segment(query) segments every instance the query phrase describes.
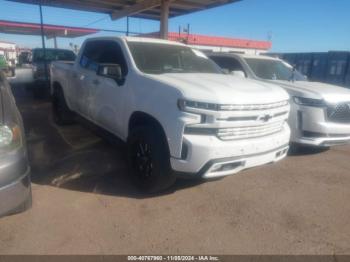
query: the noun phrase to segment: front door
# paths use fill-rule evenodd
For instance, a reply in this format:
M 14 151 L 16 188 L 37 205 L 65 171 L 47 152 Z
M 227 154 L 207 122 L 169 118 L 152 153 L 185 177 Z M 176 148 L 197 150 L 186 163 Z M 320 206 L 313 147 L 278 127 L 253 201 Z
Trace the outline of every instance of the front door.
M 88 90 L 86 96 L 86 103 L 88 117 L 100 126 L 120 137 L 121 137 L 123 128 L 123 110 L 126 94 L 128 92 L 127 79 L 127 73 L 128 71 L 126 62 L 121 48 L 118 42 L 111 40 L 99 40 L 94 43 L 99 46 L 100 52 L 97 59 L 97 64 L 117 64 L 121 66 L 122 72 L 124 79 L 122 82 L 96 74 L 87 80 L 87 84 Z

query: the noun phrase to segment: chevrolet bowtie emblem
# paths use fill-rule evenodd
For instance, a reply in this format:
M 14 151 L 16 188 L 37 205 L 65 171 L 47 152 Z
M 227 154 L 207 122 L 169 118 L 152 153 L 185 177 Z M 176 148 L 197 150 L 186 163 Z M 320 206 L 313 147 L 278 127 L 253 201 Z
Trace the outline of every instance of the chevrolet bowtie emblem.
M 271 118 L 272 120 L 272 116 L 270 115 L 265 115 L 261 117 L 260 116 L 260 120 L 264 122 L 268 122 Z

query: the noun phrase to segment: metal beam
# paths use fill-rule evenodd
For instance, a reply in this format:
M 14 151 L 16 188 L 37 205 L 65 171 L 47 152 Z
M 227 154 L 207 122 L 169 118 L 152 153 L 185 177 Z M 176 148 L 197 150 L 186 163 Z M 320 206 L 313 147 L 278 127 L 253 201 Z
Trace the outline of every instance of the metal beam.
M 146 10 L 152 9 L 156 7 L 161 6 L 162 2 L 162 0 L 147 0 L 149 1 L 144 1 L 140 2 L 116 12 L 114 12 L 111 14 L 111 18 L 112 20 L 116 20 L 127 16 L 131 16 L 142 12 Z
M 111 15 L 112 19 L 118 19 L 126 16 L 143 18 L 155 20 L 160 20 L 160 12 L 161 0 L 6 0 L 9 1 L 31 4 L 38 4 L 40 3 L 44 6 L 48 6 L 88 11 L 105 13 Z M 169 18 L 175 17 L 223 5 L 240 1 L 242 0 L 171 0 Z

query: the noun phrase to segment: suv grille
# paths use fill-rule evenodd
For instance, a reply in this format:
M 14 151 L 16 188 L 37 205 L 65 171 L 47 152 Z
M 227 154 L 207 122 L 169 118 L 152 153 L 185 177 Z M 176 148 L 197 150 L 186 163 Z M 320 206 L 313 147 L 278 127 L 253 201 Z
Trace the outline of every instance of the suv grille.
M 339 104 L 334 107 L 328 107 L 327 110 L 327 115 L 329 120 L 333 122 L 340 123 L 350 123 L 350 101 L 349 103 L 345 103 Z

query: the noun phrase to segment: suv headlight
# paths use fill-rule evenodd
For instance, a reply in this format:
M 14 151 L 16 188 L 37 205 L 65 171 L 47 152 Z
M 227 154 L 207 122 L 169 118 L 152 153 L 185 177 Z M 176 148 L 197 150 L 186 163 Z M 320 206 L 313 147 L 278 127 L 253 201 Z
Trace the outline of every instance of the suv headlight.
M 15 125 L 11 127 L 7 125 L 0 125 L 0 153 L 5 151 L 9 151 L 14 149 L 21 145 L 21 130 L 19 126 Z
M 293 97 L 293 100 L 296 104 L 305 106 L 316 107 L 326 107 L 326 104 L 324 100 L 319 99 L 315 99 L 300 97 Z

